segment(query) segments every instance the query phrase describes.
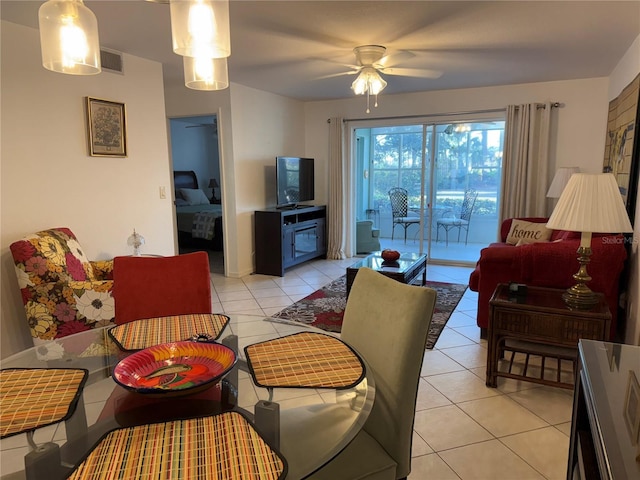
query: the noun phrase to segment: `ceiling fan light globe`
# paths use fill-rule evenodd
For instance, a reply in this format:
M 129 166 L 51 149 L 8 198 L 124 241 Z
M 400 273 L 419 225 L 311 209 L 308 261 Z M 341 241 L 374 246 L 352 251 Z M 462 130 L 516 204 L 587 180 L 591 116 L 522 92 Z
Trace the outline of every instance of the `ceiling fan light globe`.
M 377 95 L 387 86 L 387 82 L 379 75 L 376 73 L 370 77 L 369 86 L 369 90 L 372 95 Z
M 366 75 L 362 71 L 359 76 L 354 81 L 351 86 L 351 90 L 352 89 L 356 95 L 363 95 L 366 93 L 368 86 Z

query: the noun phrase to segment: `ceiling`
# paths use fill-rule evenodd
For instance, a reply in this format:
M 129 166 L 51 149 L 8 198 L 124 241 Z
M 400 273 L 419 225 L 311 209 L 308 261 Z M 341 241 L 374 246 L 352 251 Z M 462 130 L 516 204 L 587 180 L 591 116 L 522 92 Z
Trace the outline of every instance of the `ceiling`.
M 398 67 L 437 70 L 444 72 L 438 79 L 386 76 L 388 85 L 383 94 L 512 84 L 608 76 L 640 33 L 640 1 L 395 1 L 264 1 L 230 0 L 232 56 L 228 59 L 230 81 L 304 101 L 353 97 L 350 86 L 355 76 L 332 76 L 348 70 L 355 60 L 352 48 L 365 43 L 387 46 L 387 53 L 403 59 Z M 182 58 L 171 51 L 169 4 L 138 0 L 85 0 L 85 4 L 97 15 L 101 46 L 162 62 L 165 84 L 183 84 Z M 42 0 L 1 0 L 1 19 L 37 28 L 37 12 Z

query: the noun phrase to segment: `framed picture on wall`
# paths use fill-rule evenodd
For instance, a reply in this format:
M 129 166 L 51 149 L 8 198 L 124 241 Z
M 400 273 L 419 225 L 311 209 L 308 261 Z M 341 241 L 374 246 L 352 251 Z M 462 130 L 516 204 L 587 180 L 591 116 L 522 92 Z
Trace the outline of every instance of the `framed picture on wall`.
M 640 115 L 638 115 L 640 91 L 640 74 L 628 86 L 623 89 L 619 96 L 610 102 L 608 119 L 603 172 L 611 173 L 615 176 L 624 202 L 631 221 L 633 224 L 635 213 L 635 202 L 638 191 L 638 182 L 640 154 Z
M 88 130 L 88 136 L 89 152 L 91 156 L 100 156 L 123 157 L 127 157 L 126 132 L 126 121 L 125 104 L 90 97 L 86 97 L 86 107 Z

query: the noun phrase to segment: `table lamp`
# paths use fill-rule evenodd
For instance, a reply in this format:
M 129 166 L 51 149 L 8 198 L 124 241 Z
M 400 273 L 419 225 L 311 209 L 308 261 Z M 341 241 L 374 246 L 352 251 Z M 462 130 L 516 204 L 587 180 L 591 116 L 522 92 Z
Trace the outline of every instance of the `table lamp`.
M 215 193 L 215 189 L 219 187 L 219 185 L 216 179 L 215 178 L 211 178 L 209 182 L 208 187 L 212 189 L 212 196 L 210 202 L 210 203 L 214 204 L 217 200 Z
M 581 232 L 581 242 L 577 252 L 580 268 L 573 276 L 577 283 L 568 289 L 563 295 L 563 299 L 569 307 L 579 309 L 591 309 L 598 301 L 596 294 L 585 284 L 592 279 L 587 272 L 587 265 L 590 261 L 592 233 L 618 233 L 633 232 L 615 177 L 611 173 L 597 174 L 574 173 L 571 177 L 562 193 L 554 210 L 546 225 L 550 229 Z
M 567 184 L 572 175 L 579 172 L 579 167 L 562 167 L 557 169 L 554 177 L 546 195 L 547 198 L 559 198 Z
M 133 256 L 140 256 L 140 247 L 145 244 L 145 240 L 143 236 L 136 232 L 134 228 L 133 234 L 128 237 L 127 242 L 128 245 L 133 247 Z

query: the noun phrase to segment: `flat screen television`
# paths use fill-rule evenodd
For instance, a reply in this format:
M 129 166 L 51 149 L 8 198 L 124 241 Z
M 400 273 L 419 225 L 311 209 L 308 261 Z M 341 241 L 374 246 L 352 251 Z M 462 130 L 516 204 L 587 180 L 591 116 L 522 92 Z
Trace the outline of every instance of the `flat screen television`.
M 314 200 L 314 159 L 310 158 L 292 157 L 278 156 L 276 160 L 277 205 L 278 208 L 296 208 L 300 202 L 308 202 Z

